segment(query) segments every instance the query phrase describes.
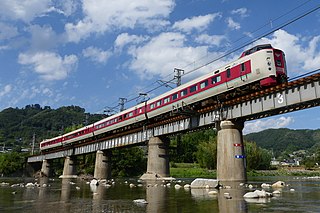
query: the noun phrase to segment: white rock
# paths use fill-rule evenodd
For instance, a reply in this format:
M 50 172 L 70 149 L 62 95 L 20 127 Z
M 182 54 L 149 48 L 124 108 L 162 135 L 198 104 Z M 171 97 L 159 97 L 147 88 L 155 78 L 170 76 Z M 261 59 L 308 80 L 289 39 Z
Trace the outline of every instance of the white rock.
M 205 187 L 209 186 L 209 188 L 215 188 L 219 187 L 219 181 L 215 179 L 208 179 L 198 178 L 193 181 L 192 180 L 191 187 L 192 188 L 207 188 Z
M 137 199 L 132 201 L 135 203 L 140 204 L 148 204 L 148 202 L 144 199 Z
M 209 190 L 208 195 L 217 195 L 219 193 L 217 191 L 213 190 L 211 191 L 210 192 Z
M 130 182 L 129 187 L 132 188 L 136 187 L 132 182 L 131 184 Z
M 178 184 L 175 184 L 175 189 L 180 189 L 182 186 Z
M 270 188 L 271 185 L 270 184 L 262 183 L 261 186 L 263 188 Z
M 96 185 L 97 186 L 99 184 L 98 180 L 94 179 L 93 179 L 90 181 L 90 185 Z
M 253 192 L 249 192 L 247 193 L 242 197 L 247 198 L 261 198 L 272 197 L 272 193 L 267 192 L 263 190 L 259 191 L 261 190 L 256 190 Z
M 285 187 L 285 182 L 281 181 L 278 181 L 273 184 L 272 185 L 273 188 L 281 188 Z
M 292 188 L 291 187 L 290 192 L 294 192 L 296 190 Z
M 190 188 L 192 186 L 190 184 L 186 184 L 185 183 L 184 188 Z
M 275 194 L 280 194 L 282 193 L 278 190 L 276 190 L 271 193 Z
M 34 187 L 34 184 L 32 183 L 27 183 L 25 187 L 30 188 Z

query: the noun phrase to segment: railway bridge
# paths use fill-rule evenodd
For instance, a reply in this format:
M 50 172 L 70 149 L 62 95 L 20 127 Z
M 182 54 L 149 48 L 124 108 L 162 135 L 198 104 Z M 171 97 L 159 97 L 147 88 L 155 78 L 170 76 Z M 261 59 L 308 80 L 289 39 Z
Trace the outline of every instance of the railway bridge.
M 245 181 L 246 177 L 245 158 L 242 135 L 242 131 L 245 121 L 252 120 L 294 111 L 315 107 L 320 105 L 320 72 L 300 79 L 241 96 L 230 98 L 220 101 L 207 100 L 197 105 L 197 108 L 183 107 L 175 109 L 167 115 L 161 117 L 164 119 L 153 120 L 137 128 L 124 128 L 108 136 L 79 145 L 66 147 L 65 149 L 28 158 L 28 164 L 42 162 L 41 172 L 45 175 L 49 174 L 51 160 L 59 158 L 65 158 L 63 174 L 61 177 L 74 177 L 75 173 L 75 160 L 76 156 L 92 153 L 96 152 L 96 159 L 94 177 L 98 179 L 110 178 L 110 150 L 126 146 L 143 145 L 147 144 L 148 148 L 148 160 L 146 173 L 140 179 L 153 179 L 170 177 L 168 152 L 169 146 L 168 136 L 208 128 L 216 128 L 218 131 L 217 158 L 217 179 L 220 181 Z

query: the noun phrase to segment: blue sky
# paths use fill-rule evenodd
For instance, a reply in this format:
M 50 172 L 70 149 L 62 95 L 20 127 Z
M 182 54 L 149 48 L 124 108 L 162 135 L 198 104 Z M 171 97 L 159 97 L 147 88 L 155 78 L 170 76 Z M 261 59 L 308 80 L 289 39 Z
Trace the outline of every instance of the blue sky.
M 72 105 L 81 106 L 91 113 L 101 113 L 106 109 L 117 105 L 120 97 L 131 99 L 160 85 L 157 80 L 172 80 L 174 68 L 180 68 L 188 72 L 267 33 L 303 14 L 319 6 L 319 2 L 315 0 L 250 1 L 240 0 L 127 0 L 0 0 L 0 110 L 10 107 L 23 107 L 29 104 L 38 104 L 55 108 Z M 258 43 L 271 43 L 274 47 L 282 49 L 286 53 L 289 77 L 297 76 L 320 67 L 320 9 L 287 26 L 268 35 L 250 45 L 252 46 Z M 246 123 L 245 133 L 271 128 L 287 127 L 296 129 L 301 128 L 319 128 L 319 107 L 308 110 L 282 115 Z M 211 64 L 182 77 L 182 82 L 186 82 L 238 57 L 243 48 Z M 149 97 L 153 97 L 170 88 L 161 87 L 148 93 Z M 126 108 L 134 105 L 136 100 L 126 103 Z

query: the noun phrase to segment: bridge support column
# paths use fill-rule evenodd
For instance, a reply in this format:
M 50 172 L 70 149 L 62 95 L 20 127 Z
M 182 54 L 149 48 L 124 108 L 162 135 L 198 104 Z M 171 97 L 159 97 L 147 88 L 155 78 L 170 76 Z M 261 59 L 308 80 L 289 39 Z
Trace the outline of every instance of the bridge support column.
M 43 160 L 41 170 L 40 176 L 43 177 L 49 177 L 50 173 L 50 162 L 47 160 Z
M 169 169 L 169 157 L 168 153 L 169 147 L 169 141 L 167 138 L 153 137 L 149 139 L 148 146 L 148 157 L 147 168 L 147 172 L 140 177 L 140 179 L 145 180 L 154 180 L 169 177 L 170 174 Z
M 221 121 L 221 128 L 218 132 L 217 145 L 217 178 L 221 183 L 231 181 L 246 181 L 246 171 L 245 160 L 242 130 L 245 122 L 239 121 L 236 122 L 227 120 L 228 121 Z
M 75 157 L 69 156 L 68 155 L 65 159 L 64 164 L 63 174 L 58 178 L 75 178 L 77 177 L 76 172 L 76 165 L 75 161 L 76 161 Z
M 111 179 L 111 152 L 109 151 L 102 151 L 98 150 L 96 154 L 95 168 L 94 173 L 94 178 L 98 179 Z

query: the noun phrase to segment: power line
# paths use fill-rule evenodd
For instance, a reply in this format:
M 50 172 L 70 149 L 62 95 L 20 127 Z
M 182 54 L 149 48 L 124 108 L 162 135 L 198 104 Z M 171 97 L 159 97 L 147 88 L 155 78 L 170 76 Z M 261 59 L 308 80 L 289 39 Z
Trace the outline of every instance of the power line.
M 232 49 L 226 53 L 212 60 L 186 72 L 181 73 L 177 74 L 174 78 L 167 81 L 159 80 L 153 82 L 143 88 L 145 89 L 159 83 L 159 81 L 163 83 L 143 93 L 148 94 L 162 87 L 163 86 L 167 86 L 169 82 L 171 84 L 174 80 L 178 78 L 177 82 L 177 86 L 181 84 L 181 77 L 189 74 L 193 72 L 209 65 L 225 57 L 230 55 L 235 52 L 257 41 L 262 38 L 267 36 L 273 33 L 278 30 L 283 28 L 295 22 L 312 13 L 316 11 L 320 8 L 320 4 L 318 6 L 298 16 L 297 16 L 290 21 L 288 21 L 285 23 L 277 27 L 270 31 L 264 33 L 251 40 L 244 43 L 237 47 Z M 287 15 L 306 4 L 310 2 L 312 0 L 307 0 L 309 1 L 304 2 L 301 4 L 282 15 L 270 21 L 274 21 L 278 20 Z M 130 99 L 126 99 L 125 103 L 128 103 L 138 99 L 141 96 L 139 95 Z M 264 25 L 249 33 L 254 33 L 260 30 L 266 26 L 269 25 L 269 22 Z M 233 43 L 235 43 L 241 40 L 247 36 L 244 36 L 232 42 Z M 171 73 L 163 77 L 163 79 L 168 77 L 172 74 Z M 190 63 L 183 68 L 185 68 L 195 63 Z M 118 107 L 122 105 L 118 104 L 117 106 L 112 107 L 113 109 Z M 217 51 L 220 51 L 224 48 L 221 48 Z M 203 59 L 204 58 L 200 58 L 199 60 Z M 181 70 L 182 72 L 182 69 L 178 69 Z M 177 76 L 180 75 L 179 77 Z

